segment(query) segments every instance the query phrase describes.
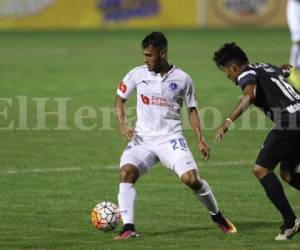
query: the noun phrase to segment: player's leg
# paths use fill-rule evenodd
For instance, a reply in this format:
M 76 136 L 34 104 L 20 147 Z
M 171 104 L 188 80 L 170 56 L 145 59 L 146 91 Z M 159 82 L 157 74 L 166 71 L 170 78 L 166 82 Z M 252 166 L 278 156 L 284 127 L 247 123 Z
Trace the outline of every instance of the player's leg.
M 198 198 L 207 209 L 210 214 L 214 215 L 218 214 L 219 210 L 217 202 L 213 193 L 209 185 L 205 180 L 201 180 L 199 175 L 198 173 L 198 169 L 194 169 L 188 170 L 181 174 L 182 173 L 177 173 L 180 177 L 181 181 L 186 185 L 192 189 Z M 178 169 L 182 169 L 182 170 L 186 169 L 185 165 L 185 161 L 182 161 L 180 158 L 174 166 Z M 193 158 L 190 158 L 189 161 L 193 161 Z
M 290 205 L 288 200 L 284 192 L 282 185 L 276 175 L 271 171 L 265 167 L 255 164 L 254 172 L 264 189 L 267 195 L 267 196 L 280 213 L 281 213 L 284 223 L 279 234 L 274 238 L 277 240 L 286 240 L 290 238 L 295 234 L 296 234 L 299 228 L 300 224 L 300 220 L 296 216 L 293 210 Z
M 292 42 L 290 53 L 290 64 L 294 66 L 293 67 L 291 71 L 290 80 L 297 89 L 300 90 L 300 3 L 296 1 L 289 1 L 287 7 L 287 19 L 291 34 L 291 38 Z
M 126 232 L 126 236 L 130 234 L 130 237 L 135 236 L 134 218 L 135 212 L 136 189 L 134 185 L 138 178 L 139 174 L 137 166 L 133 164 L 127 163 L 122 165 L 120 169 L 120 179 L 118 199 L 119 207 L 123 223 L 124 223 L 123 231 Z M 121 239 L 125 237 L 123 233 L 116 237 L 116 239 Z
M 227 219 L 223 216 L 218 206 L 216 199 L 212 190 L 207 181 L 200 178 L 196 164 L 196 162 L 194 166 L 197 168 L 189 170 L 191 166 L 186 164 L 186 160 L 179 159 L 175 164 L 175 168 L 177 171 L 177 175 L 180 176 L 181 181 L 186 185 L 191 188 L 197 197 L 200 202 L 206 207 L 212 219 L 224 233 L 236 233 L 237 231 L 235 226 Z M 193 157 L 190 156 L 189 162 L 194 161 Z
M 286 150 L 290 150 L 288 142 L 292 134 L 285 131 L 278 131 L 272 130 L 268 135 L 264 143 L 258 156 L 254 170 L 254 174 L 260 182 L 265 191 L 267 196 L 283 217 L 284 227 L 280 234 L 274 239 L 279 240 L 286 240 L 291 237 L 297 232 L 299 225 L 300 221 L 298 221 L 296 216 L 284 192 L 283 187 L 281 183 L 273 171 L 276 166 L 281 160 L 284 156 Z
M 293 187 L 298 190 L 300 190 L 300 173 L 296 172 L 282 171 L 280 171 L 281 178 L 286 182 Z
M 292 43 L 291 47 L 290 58 L 290 63 L 293 67 L 291 69 L 291 73 L 289 79 L 293 86 L 299 91 L 300 91 L 300 41 L 298 41 L 293 43 Z
M 300 173 L 298 172 L 296 172 L 297 166 L 299 165 L 300 161 L 300 157 L 299 152 L 295 152 L 295 153 L 285 160 L 281 162 L 280 170 L 280 174 L 282 179 L 283 180 L 293 187 L 298 190 L 300 190 Z
M 133 237 L 137 237 L 138 235 L 135 230 L 135 202 L 137 193 L 134 185 L 138 178 L 142 175 L 149 171 L 149 170 L 158 159 L 153 153 L 148 150 L 145 146 L 140 144 L 135 141 L 131 141 L 128 145 L 127 149 L 123 153 L 121 157 L 120 170 L 120 181 L 118 199 L 121 216 L 124 224 L 123 229 L 115 239 L 118 240 L 124 240 Z
M 156 152 L 161 162 L 168 168 L 174 171 L 180 178 L 183 183 L 192 189 L 197 197 L 207 209 L 213 220 L 221 228 L 223 232 L 228 233 L 233 233 L 237 231 L 233 224 L 224 218 L 218 207 L 218 205 L 214 195 L 208 183 L 204 180 L 200 178 L 198 170 L 197 165 L 189 149 L 183 136 L 179 136 L 178 138 L 171 139 L 171 140 L 163 144 L 158 148 Z
M 297 130 L 293 132 L 290 132 L 294 134 L 292 138 L 295 141 L 292 141 L 293 147 L 293 149 L 290 154 L 289 154 L 281 161 L 280 168 L 280 173 L 282 180 L 283 180 L 293 187 L 298 190 L 300 190 L 300 174 L 298 171 L 297 173 L 297 168 L 300 163 L 300 130 L 298 133 Z
M 275 206 L 279 211 L 283 217 L 284 223 L 287 227 L 290 227 L 294 226 L 294 222 L 296 218 L 296 216 L 287 199 L 283 189 L 282 185 L 277 177 L 274 172 L 268 169 L 267 168 L 256 164 L 254 170 L 254 172 L 256 176 L 265 190 L 266 193 L 268 197 Z

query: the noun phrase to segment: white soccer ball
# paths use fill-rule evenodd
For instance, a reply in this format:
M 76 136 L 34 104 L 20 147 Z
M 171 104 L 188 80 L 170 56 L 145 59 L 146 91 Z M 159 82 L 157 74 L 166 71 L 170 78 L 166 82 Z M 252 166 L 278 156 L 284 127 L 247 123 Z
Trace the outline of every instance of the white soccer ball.
M 104 201 L 96 205 L 92 212 L 91 217 L 93 225 L 98 229 L 106 232 L 114 230 L 118 225 L 120 222 L 121 217 L 118 206 L 111 202 Z

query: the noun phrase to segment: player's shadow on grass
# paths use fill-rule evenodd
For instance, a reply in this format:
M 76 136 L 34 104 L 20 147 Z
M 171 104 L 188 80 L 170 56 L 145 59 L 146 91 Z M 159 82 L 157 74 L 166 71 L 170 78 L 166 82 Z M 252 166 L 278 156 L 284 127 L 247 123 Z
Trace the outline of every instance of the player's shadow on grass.
M 281 226 L 280 222 L 276 221 L 251 221 L 244 221 L 242 222 L 235 222 L 238 232 L 245 232 L 261 230 L 266 229 L 275 228 L 275 229 L 280 227 Z
M 261 230 L 266 230 L 272 228 L 276 229 L 280 227 L 280 222 L 261 221 L 249 222 L 245 221 L 241 222 L 236 221 L 235 224 L 237 228 L 238 232 L 243 233 L 256 231 Z M 213 224 L 210 226 L 204 227 L 198 226 L 200 227 L 190 227 L 184 228 L 186 227 L 179 228 L 172 230 L 161 231 L 153 232 L 145 232 L 145 236 L 153 237 L 158 236 L 172 234 L 187 234 L 194 231 L 203 231 L 214 230 L 214 226 Z
M 177 233 L 182 235 L 183 234 L 187 234 L 193 231 L 199 231 L 212 229 L 209 227 L 187 227 L 189 228 L 181 227 L 183 228 L 179 228 L 172 230 L 163 231 L 149 232 L 145 232 L 145 235 L 152 237 L 164 235 L 173 234 L 177 234 Z

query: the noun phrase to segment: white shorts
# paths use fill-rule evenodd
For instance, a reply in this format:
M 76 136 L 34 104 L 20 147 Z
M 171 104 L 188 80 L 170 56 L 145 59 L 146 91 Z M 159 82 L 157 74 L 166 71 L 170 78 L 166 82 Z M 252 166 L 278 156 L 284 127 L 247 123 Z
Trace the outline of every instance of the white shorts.
M 165 166 L 169 169 L 175 172 L 179 177 L 186 172 L 193 169 L 198 170 L 197 165 L 195 161 L 183 135 L 176 135 L 164 140 L 149 140 L 145 141 L 142 137 L 137 136 L 129 142 L 127 148 L 123 152 L 120 163 L 120 167 L 126 164 L 131 164 L 137 167 L 139 172 L 140 176 L 147 173 L 153 166 L 153 165 L 159 161 Z
M 291 35 L 291 40 L 294 42 L 300 41 L 300 2 L 298 1 L 293 0 L 289 0 L 287 6 L 287 14 L 286 12 L 287 17 L 288 25 L 290 29 Z

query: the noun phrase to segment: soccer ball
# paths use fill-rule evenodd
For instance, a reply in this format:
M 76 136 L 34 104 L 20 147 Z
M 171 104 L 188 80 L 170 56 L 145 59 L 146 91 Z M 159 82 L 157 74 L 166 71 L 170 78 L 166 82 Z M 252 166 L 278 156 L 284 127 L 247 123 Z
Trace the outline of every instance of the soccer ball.
M 93 210 L 91 215 L 91 219 L 94 226 L 98 229 L 106 232 L 114 230 L 118 225 L 120 221 L 121 217 L 118 206 L 117 207 L 114 203 L 105 201 L 96 205 L 96 206 Z

